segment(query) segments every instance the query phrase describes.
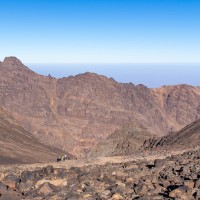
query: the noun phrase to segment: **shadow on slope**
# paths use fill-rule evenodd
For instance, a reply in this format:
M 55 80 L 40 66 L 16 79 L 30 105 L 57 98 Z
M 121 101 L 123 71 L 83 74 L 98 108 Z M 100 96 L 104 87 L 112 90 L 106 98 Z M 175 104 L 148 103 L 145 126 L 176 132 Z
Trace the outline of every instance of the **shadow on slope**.
M 0 164 L 14 164 L 27 163 L 46 162 L 55 161 L 57 156 L 60 154 L 64 154 L 64 152 L 58 148 L 47 146 L 41 143 L 33 136 L 16 123 L 12 117 L 11 118 L 7 112 L 5 112 L 1 107 L 0 109 Z
M 157 139 L 151 138 L 153 139 L 146 140 L 143 146 L 144 149 L 151 149 L 157 147 L 195 147 L 200 145 L 200 119 L 188 125 L 179 131 L 178 132 L 170 133 L 167 136 L 161 137 Z

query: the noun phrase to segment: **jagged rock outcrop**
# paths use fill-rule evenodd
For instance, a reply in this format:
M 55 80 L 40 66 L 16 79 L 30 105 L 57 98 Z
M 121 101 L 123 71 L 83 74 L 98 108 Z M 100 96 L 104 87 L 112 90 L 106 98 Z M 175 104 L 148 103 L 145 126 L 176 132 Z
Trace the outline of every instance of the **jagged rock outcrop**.
M 57 79 L 39 75 L 33 72 L 21 63 L 17 58 L 9 57 L 0 63 L 0 106 L 6 108 L 21 125 L 39 139 L 44 142 L 61 148 L 79 156 L 87 154 L 90 148 L 106 138 L 118 128 L 129 122 L 133 122 L 139 125 L 146 127 L 150 131 L 158 135 L 164 135 L 170 131 L 176 131 L 200 117 L 200 88 L 184 85 L 170 86 L 166 86 L 156 89 L 150 89 L 142 85 L 125 84 L 121 84 L 111 79 L 91 73 L 87 73 L 66 78 Z
M 62 149 L 56 149 L 58 148 L 48 146 L 41 143 L 31 134 L 23 129 L 13 118 L 9 116 L 9 113 L 4 110 L 0 107 L 0 164 L 16 164 L 29 163 L 46 162 L 55 161 L 58 155 L 66 153 L 61 150 Z
M 133 123 L 129 123 L 129 124 L 124 125 L 121 129 L 117 130 L 113 133 L 105 140 L 101 142 L 94 148 L 93 148 L 88 156 L 90 158 L 98 157 L 111 156 L 120 156 L 133 154 L 143 146 L 145 140 L 147 140 L 154 137 L 155 136 L 151 133 L 145 128 L 141 126 L 137 126 L 137 125 Z

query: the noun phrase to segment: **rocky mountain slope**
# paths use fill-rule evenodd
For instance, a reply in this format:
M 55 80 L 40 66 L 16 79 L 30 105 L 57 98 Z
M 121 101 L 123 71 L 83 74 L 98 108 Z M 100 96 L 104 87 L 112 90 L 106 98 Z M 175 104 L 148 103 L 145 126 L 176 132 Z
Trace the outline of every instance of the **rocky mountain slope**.
M 9 167 L 5 168 L 1 166 L 0 171 L 0 200 L 6 200 L 10 199 L 15 200 L 28 200 L 33 199 L 37 200 L 41 199 L 58 200 L 74 199 L 79 200 L 138 200 L 196 200 L 200 199 L 200 150 L 196 150 L 164 157 L 160 155 L 160 151 L 155 151 L 154 156 L 148 156 L 138 159 L 133 155 L 125 160 L 118 158 L 117 162 L 113 158 L 109 158 L 109 162 L 100 163 L 96 161 L 81 163 L 78 161 L 66 161 L 59 165 L 54 163 L 45 166 L 31 165 L 27 166 Z
M 150 89 L 142 85 L 124 84 L 118 83 L 112 79 L 90 73 L 83 74 L 66 78 L 57 79 L 50 77 L 41 76 L 33 72 L 25 66 L 16 57 L 9 57 L 0 62 L 0 106 L 7 109 L 21 125 L 39 139 L 44 142 L 64 149 L 71 153 L 79 156 L 87 154 L 90 148 L 106 138 L 117 129 L 130 121 L 148 128 L 149 131 L 159 135 L 164 135 L 168 132 L 178 130 L 188 124 L 200 117 L 200 88 L 186 85 L 166 86 L 156 89 Z
M 91 158 L 108 156 L 129 155 L 134 153 L 142 147 L 144 143 L 144 141 L 154 137 L 147 129 L 141 126 L 137 126 L 137 125 L 133 123 L 130 123 L 125 125 L 121 128 L 117 130 L 109 136 L 105 140 L 101 142 L 94 148 L 93 148 L 88 156 Z
M 147 149 L 151 149 L 157 147 L 163 147 L 170 148 L 179 146 L 180 147 L 184 147 L 188 148 L 189 147 L 193 147 L 200 146 L 200 120 L 198 120 L 188 125 L 179 131 L 177 132 L 171 133 L 166 136 L 161 137 L 157 139 L 152 138 L 148 140 L 146 140 L 143 146 L 143 148 Z
M 8 113 L 1 108 L 0 109 L 0 164 L 33 163 L 40 162 L 44 162 L 55 161 L 58 155 L 62 153 L 63 155 L 64 153 L 63 151 L 53 147 L 50 147 L 40 143 L 33 135 L 26 131 L 11 118 Z
M 137 125 L 133 124 L 129 124 L 111 134 L 107 139 L 99 143 L 90 153 L 90 157 L 94 157 L 111 156 L 122 155 L 120 156 L 133 154 L 137 151 L 147 149 L 161 148 L 171 149 L 195 147 L 200 146 L 200 119 L 188 125 L 179 131 L 175 132 L 170 132 L 167 136 L 158 137 L 152 134 L 146 129 L 141 127 L 137 127 Z

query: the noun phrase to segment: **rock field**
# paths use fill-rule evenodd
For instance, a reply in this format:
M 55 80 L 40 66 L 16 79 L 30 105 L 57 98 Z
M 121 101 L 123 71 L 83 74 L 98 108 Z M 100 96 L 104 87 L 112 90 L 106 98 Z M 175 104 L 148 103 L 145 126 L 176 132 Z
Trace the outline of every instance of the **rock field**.
M 200 199 L 200 150 L 195 150 L 169 156 L 169 153 L 165 153 L 165 159 L 162 152 L 151 152 L 144 155 L 144 153 L 134 157 L 133 155 L 127 158 L 119 157 L 107 158 L 103 163 L 101 159 L 94 161 L 95 160 L 75 161 L 66 161 L 62 163 L 52 163 L 46 166 L 37 164 L 33 166 L 29 165 L 23 167 L 21 166 L 1 166 L 0 181 L 0 200 L 9 200 L 31 199 L 40 200 L 44 199 L 53 200 L 76 200 L 80 199 L 97 200 L 102 200 L 106 199 L 119 200 L 128 199 L 149 200 L 153 199 L 157 200 L 166 199 L 187 200 Z

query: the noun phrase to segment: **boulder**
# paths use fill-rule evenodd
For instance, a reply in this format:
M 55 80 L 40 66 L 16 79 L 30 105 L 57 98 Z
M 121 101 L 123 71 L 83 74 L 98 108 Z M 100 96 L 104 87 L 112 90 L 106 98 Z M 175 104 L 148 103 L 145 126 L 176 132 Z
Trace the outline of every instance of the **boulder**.
M 6 176 L 2 182 L 2 183 L 10 188 L 15 189 L 19 183 L 20 181 L 19 177 L 18 177 L 14 175 L 9 175 L 7 176 Z
M 191 189 L 194 188 L 194 184 L 195 186 L 194 181 L 190 180 L 187 181 L 184 181 L 184 186 L 185 186 Z
M 175 189 L 169 193 L 169 197 L 176 198 L 182 200 L 190 200 L 194 199 L 191 195 L 187 194 L 187 187 L 183 186 L 178 187 L 177 189 Z
M 48 196 L 48 195 L 54 193 L 52 192 L 56 192 L 55 186 L 54 186 L 47 182 L 44 183 L 38 188 L 37 193 L 38 195 L 45 196 L 45 197 Z
M 164 165 L 166 161 L 163 159 L 156 159 L 154 162 L 154 167 L 157 168 L 164 166 Z
M 112 196 L 112 200 L 123 200 L 124 199 L 121 194 L 115 193 L 117 194 L 113 194 Z

